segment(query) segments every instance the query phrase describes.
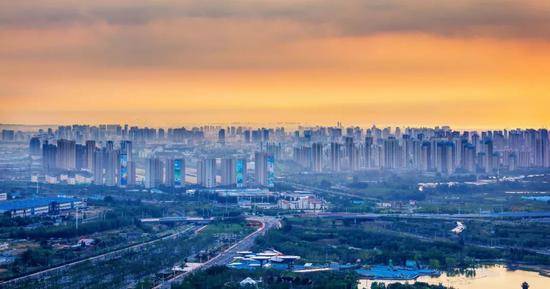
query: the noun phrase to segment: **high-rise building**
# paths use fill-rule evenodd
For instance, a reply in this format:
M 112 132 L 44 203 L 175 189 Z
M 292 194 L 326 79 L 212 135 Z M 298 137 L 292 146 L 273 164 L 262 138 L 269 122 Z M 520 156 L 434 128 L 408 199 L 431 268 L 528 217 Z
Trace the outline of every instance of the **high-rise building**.
M 493 171 L 493 155 L 494 153 L 493 148 L 493 144 L 492 140 L 488 139 L 486 139 L 483 143 L 482 151 L 484 155 L 483 160 L 483 167 L 486 173 L 492 173 Z
M 236 183 L 237 187 L 243 187 L 246 185 L 247 173 L 247 163 L 246 159 L 237 159 L 236 162 Z
M 173 162 L 174 185 L 176 187 L 180 187 L 184 185 L 185 183 L 185 160 L 181 158 L 179 159 L 174 159 Z
M 197 175 L 198 183 L 204 187 L 209 188 L 215 187 L 216 183 L 216 158 L 203 158 L 198 161 L 197 166 Z
M 439 173 L 448 175 L 454 173 L 453 158 L 453 142 L 438 142 L 436 148 L 437 152 L 437 156 L 436 171 Z
M 14 141 L 15 139 L 15 132 L 12 130 L 2 130 L 2 140 L 5 141 Z
M 181 187 L 184 182 L 185 172 L 185 163 L 183 159 L 167 159 L 165 161 L 164 180 L 164 184 L 169 187 Z
M 40 156 L 41 154 L 41 143 L 39 138 L 37 137 L 33 137 L 30 139 L 29 146 L 29 151 L 30 155 L 36 156 Z
M 87 166 L 87 170 L 91 172 L 93 172 L 94 168 L 93 169 L 94 160 L 94 156 L 96 149 L 96 144 L 94 140 L 87 140 L 86 143 L 86 150 Z
M 225 186 L 234 185 L 236 184 L 236 160 L 233 158 L 222 158 L 221 161 L 220 171 L 221 173 L 221 185 Z
M 93 157 L 93 166 L 94 184 L 99 185 L 103 185 L 104 183 L 104 149 L 102 149 L 94 148 Z
M 224 130 L 223 128 L 218 131 L 218 142 L 221 144 L 225 144 L 225 136 L 226 138 L 225 128 Z
M 420 165 L 420 170 L 423 171 L 430 171 L 433 169 L 433 165 L 431 149 L 431 143 L 427 141 L 426 141 L 422 143 L 421 148 Z
M 366 136 L 365 138 L 364 157 L 364 167 L 367 168 L 372 168 L 374 167 L 373 162 L 373 137 L 371 136 Z
M 87 161 L 86 148 L 84 145 L 76 144 L 75 149 L 75 166 L 76 170 L 83 170 L 87 168 Z
M 61 169 L 68 170 L 74 170 L 76 167 L 76 143 L 72 140 L 61 139 L 57 141 L 57 167 Z
M 535 144 L 534 163 L 535 167 L 550 167 L 550 160 L 548 155 L 549 151 L 549 146 L 548 131 L 545 129 L 540 129 L 536 134 Z
M 165 160 L 164 161 L 164 185 L 168 187 L 173 187 L 175 186 L 174 175 L 174 160 L 172 159 L 167 159 Z
M 476 171 L 476 159 L 475 146 L 471 144 L 468 144 L 464 146 L 463 160 L 463 167 L 467 172 L 471 173 L 475 173 Z
M 163 178 L 163 165 L 160 159 L 152 157 L 147 159 L 146 158 L 145 175 L 145 183 L 144 181 L 145 188 L 155 188 L 162 184 Z
M 119 159 L 119 155 L 120 151 L 114 149 L 110 146 L 105 148 L 104 155 L 104 182 L 106 186 L 116 186 L 118 183 L 120 164 Z
M 255 174 L 256 182 L 258 185 L 270 187 L 274 186 L 274 156 L 265 152 L 255 152 Z
M 271 154 L 267 153 L 266 159 L 267 163 L 267 186 L 270 187 L 274 187 L 275 175 L 275 158 L 273 154 Z
M 316 172 L 320 172 L 322 171 L 323 157 L 323 144 L 321 143 L 313 143 L 312 148 L 312 171 Z
M 129 180 L 130 175 L 129 170 L 129 163 L 132 162 L 132 141 L 121 141 L 120 146 L 120 150 L 118 156 L 118 185 L 122 187 L 125 187 L 131 183 Z
M 343 139 L 345 140 L 344 152 L 345 156 L 347 159 L 347 168 L 352 171 L 356 169 L 355 164 L 357 160 L 357 155 L 355 151 L 355 147 L 354 140 L 352 136 L 347 136 Z M 348 135 L 352 135 L 353 131 L 348 128 Z
M 331 170 L 334 172 L 339 172 L 341 169 L 341 165 L 340 167 L 341 161 L 341 145 L 340 143 L 332 142 L 330 146 L 330 158 Z
M 390 138 L 384 140 L 384 168 L 387 169 L 394 169 L 399 168 L 399 148 L 400 150 L 399 142 L 396 138 L 392 137 L 388 137 Z
M 47 174 L 51 172 L 51 170 L 53 170 L 57 168 L 57 146 L 52 144 L 49 144 L 48 141 L 44 141 L 43 145 L 42 146 L 42 153 L 43 157 L 42 157 L 44 172 Z

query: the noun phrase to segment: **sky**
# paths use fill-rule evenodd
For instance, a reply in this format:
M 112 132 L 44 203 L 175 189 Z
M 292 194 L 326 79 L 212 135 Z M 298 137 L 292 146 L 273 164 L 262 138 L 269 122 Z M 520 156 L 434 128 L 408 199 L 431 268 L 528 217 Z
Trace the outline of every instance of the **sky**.
M 487 128 L 550 127 L 550 1 L 544 0 L 345 0 L 238 0 L 180 1 L 103 0 L 87 1 L 63 0 L 19 1 L 0 1 L 0 123 L 23 124 L 123 123 L 154 126 L 175 126 L 206 123 L 244 123 L 255 124 L 296 123 L 329 125 L 338 122 L 357 125 L 406 125 L 417 126 L 450 125 L 457 128 Z

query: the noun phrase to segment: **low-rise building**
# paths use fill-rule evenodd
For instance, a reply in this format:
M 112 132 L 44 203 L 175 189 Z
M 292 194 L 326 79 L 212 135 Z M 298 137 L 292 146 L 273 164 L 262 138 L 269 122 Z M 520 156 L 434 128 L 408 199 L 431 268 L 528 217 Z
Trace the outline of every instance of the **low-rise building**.
M 0 213 L 4 214 L 8 213 L 12 217 L 25 217 L 59 213 L 73 209 L 77 207 L 82 208 L 86 206 L 85 202 L 75 198 L 55 197 L 40 197 L 42 198 L 20 199 L 5 201 L 0 203 Z
M 278 202 L 278 208 L 285 210 L 307 210 L 320 211 L 326 209 L 326 204 L 324 200 L 319 199 L 314 195 L 310 194 L 296 193 L 291 194 L 282 194 Z

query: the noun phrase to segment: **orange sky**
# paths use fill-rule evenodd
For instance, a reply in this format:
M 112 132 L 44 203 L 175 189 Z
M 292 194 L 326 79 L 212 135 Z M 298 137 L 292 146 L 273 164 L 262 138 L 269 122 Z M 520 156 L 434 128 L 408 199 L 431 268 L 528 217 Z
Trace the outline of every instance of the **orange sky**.
M 449 124 L 461 128 L 512 127 L 550 127 L 550 4 L 541 0 L 518 1 L 490 0 L 484 2 L 465 0 L 453 1 L 351 0 L 340 3 L 326 0 L 266 1 L 133 1 L 126 0 L 100 1 L 24 1 L 0 5 L 0 123 L 38 124 L 103 123 L 125 123 L 157 126 L 233 122 L 261 123 L 292 122 L 331 124 L 340 121 L 346 124 L 431 125 Z

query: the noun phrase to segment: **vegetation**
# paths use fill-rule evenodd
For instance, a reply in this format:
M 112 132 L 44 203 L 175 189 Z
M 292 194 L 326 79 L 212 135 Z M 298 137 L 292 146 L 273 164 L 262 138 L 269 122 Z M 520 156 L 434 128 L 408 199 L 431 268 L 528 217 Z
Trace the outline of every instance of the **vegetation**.
M 287 254 L 300 255 L 305 261 L 321 263 L 336 261 L 341 263 L 386 264 L 402 265 L 407 260 L 415 260 L 436 269 L 451 270 L 458 268 L 468 268 L 475 267 L 482 260 L 496 260 L 505 259 L 511 261 L 535 262 L 539 264 L 550 264 L 550 258 L 520 250 L 506 250 L 494 249 L 465 244 L 459 240 L 445 240 L 421 238 L 388 230 L 368 223 L 356 224 L 349 222 L 334 222 L 316 218 L 306 219 L 291 218 L 284 221 L 284 227 L 280 230 L 272 230 L 265 236 L 257 240 L 256 249 L 274 248 Z
M 272 270 L 254 270 L 254 271 L 230 269 L 226 267 L 213 267 L 206 270 L 195 273 L 184 280 L 181 284 L 172 286 L 172 289 L 201 289 L 205 288 L 214 289 L 222 289 L 242 288 L 239 282 L 248 277 L 261 282 L 258 283 L 258 288 L 273 289 L 285 289 L 289 288 L 300 289 L 349 289 L 356 288 L 357 280 L 357 276 L 351 273 L 334 273 L 326 272 L 302 274 Z
M 15 284 L 9 288 L 46 288 L 50 289 L 71 288 L 95 288 L 99 289 L 120 288 L 139 283 L 141 285 L 152 284 L 152 280 L 158 272 L 171 267 L 177 263 L 183 263 L 189 258 L 205 258 L 212 257 L 219 250 L 229 243 L 219 242 L 229 235 L 233 235 L 235 239 L 240 238 L 251 231 L 243 224 L 218 222 L 209 226 L 197 234 L 190 233 L 174 238 L 166 239 L 143 247 L 139 250 L 131 250 L 125 251 L 117 256 L 100 261 L 88 261 L 68 268 L 61 274 L 52 274 L 47 280 L 43 279 L 29 280 Z
M 243 288 L 239 283 L 244 279 L 249 277 L 258 282 L 256 286 L 244 286 L 244 288 L 274 289 L 348 289 L 357 288 L 358 280 L 358 276 L 351 272 L 328 272 L 306 273 L 297 273 L 265 269 L 252 270 L 254 271 L 230 269 L 226 267 L 212 267 L 207 270 L 197 272 L 188 277 L 180 284 L 172 285 L 172 289 L 201 289 L 205 288 L 214 289 L 230 289 Z M 419 282 L 411 285 L 407 284 L 393 284 L 386 286 L 381 283 L 373 283 L 371 289 L 446 289 L 441 285 L 430 285 Z

